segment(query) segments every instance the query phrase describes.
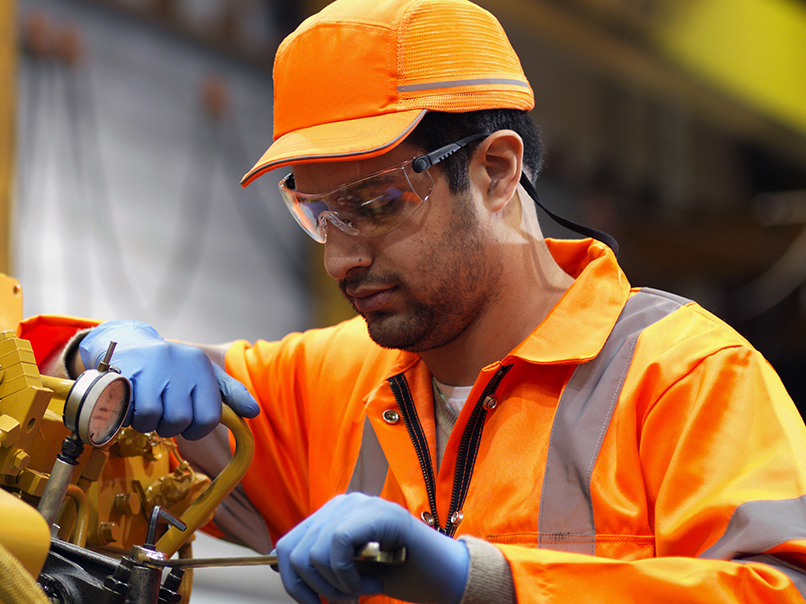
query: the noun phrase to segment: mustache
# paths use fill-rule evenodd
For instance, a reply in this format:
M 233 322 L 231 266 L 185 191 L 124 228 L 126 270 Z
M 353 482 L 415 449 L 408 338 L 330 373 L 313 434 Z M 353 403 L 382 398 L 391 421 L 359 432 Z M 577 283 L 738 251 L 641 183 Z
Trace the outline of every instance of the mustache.
M 400 287 L 404 285 L 403 281 L 400 276 L 394 273 L 388 272 L 376 274 L 370 274 L 366 272 L 357 272 L 346 275 L 346 277 L 336 280 L 337 285 L 343 296 L 350 301 L 351 297 L 346 290 L 355 290 L 361 287 L 372 287 L 379 286 L 388 287 L 394 285 Z

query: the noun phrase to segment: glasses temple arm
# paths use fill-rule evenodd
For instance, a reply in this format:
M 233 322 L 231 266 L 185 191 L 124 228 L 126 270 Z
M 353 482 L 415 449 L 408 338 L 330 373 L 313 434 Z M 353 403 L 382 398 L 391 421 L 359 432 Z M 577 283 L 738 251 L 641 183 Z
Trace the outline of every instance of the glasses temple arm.
M 412 167 L 415 172 L 420 173 L 440 162 L 466 145 L 475 140 L 488 137 L 490 133 L 477 133 L 463 138 L 453 143 L 446 145 L 426 154 L 417 157 L 412 160 Z

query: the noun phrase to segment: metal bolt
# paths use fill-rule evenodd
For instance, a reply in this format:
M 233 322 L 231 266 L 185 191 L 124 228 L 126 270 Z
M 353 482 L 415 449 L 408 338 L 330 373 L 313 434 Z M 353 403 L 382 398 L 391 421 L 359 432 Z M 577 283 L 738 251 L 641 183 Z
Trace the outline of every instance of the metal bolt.
M 139 495 L 133 492 L 116 494 L 114 504 L 115 509 L 122 514 L 131 515 L 135 515 L 139 514 L 141 507 L 141 500 Z
M 14 455 L 11 461 L 11 465 L 16 469 L 21 471 L 26 469 L 28 467 L 30 460 L 30 456 L 23 450 L 19 448 Z
M 105 545 L 119 540 L 120 536 L 120 528 L 117 523 L 111 522 L 100 522 L 99 533 L 101 538 L 104 542 Z

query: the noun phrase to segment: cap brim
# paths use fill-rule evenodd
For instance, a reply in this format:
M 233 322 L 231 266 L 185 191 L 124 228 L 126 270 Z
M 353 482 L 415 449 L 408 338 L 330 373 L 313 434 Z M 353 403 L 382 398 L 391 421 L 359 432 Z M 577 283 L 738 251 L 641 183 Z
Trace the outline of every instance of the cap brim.
M 244 188 L 266 172 L 292 164 L 357 160 L 377 156 L 391 149 L 404 140 L 427 111 L 422 109 L 411 110 L 318 125 L 287 133 L 274 142 L 250 171 L 245 174 L 240 183 Z

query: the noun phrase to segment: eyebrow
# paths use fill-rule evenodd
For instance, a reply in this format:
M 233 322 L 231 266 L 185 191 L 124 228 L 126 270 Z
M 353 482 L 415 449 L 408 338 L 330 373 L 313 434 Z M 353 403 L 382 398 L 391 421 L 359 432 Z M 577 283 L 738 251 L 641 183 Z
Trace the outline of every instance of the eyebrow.
M 382 173 L 343 185 L 332 194 L 337 195 L 347 189 L 356 192 L 362 192 L 368 189 L 376 187 L 378 185 L 384 185 L 401 180 L 399 177 L 395 179 L 394 175 L 400 170 L 399 166 Z

